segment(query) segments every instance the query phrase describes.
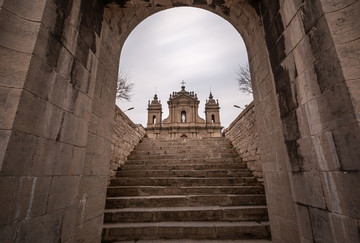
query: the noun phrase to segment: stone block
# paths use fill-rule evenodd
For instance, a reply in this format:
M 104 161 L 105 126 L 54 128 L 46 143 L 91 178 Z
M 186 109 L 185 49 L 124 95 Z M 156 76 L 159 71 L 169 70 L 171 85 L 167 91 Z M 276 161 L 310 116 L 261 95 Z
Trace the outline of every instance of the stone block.
M 350 125 L 339 128 L 332 131 L 333 138 L 335 143 L 336 150 L 340 163 L 342 170 L 349 170 L 360 171 L 360 131 L 359 124 L 360 123 L 356 122 Z
M 286 28 L 283 34 L 285 38 L 284 37 L 285 43 L 285 51 L 287 55 L 291 53 L 296 45 L 302 40 L 305 35 L 305 32 L 302 19 L 302 15 L 301 12 L 297 12 L 293 18 L 291 20 L 289 24 Z
M 10 243 L 11 242 L 15 242 L 15 238 L 16 234 L 15 235 L 16 230 L 20 228 L 21 224 L 21 222 L 16 222 L 7 225 L 3 227 L 0 227 L 0 234 L 2 238 L 1 237 L 2 242 Z M 0 4 L 1 4 L 1 0 L 0 0 Z
M 110 164 L 110 147 L 109 150 L 109 154 L 101 156 L 88 153 L 86 153 L 84 168 L 84 170 L 83 174 L 86 175 L 107 175 L 109 172 Z
M 107 183 L 107 175 L 102 175 L 104 176 L 83 176 L 81 184 L 81 193 L 86 193 L 87 197 L 90 198 L 95 198 L 100 196 L 101 198 L 105 199 L 104 195 L 106 191 Z
M 318 22 L 319 18 L 323 16 L 323 12 L 322 7 L 320 1 L 305 0 L 302 7 L 303 21 L 303 23 L 305 30 L 306 33 Z
M 297 11 L 298 11 L 302 4 L 302 1 L 298 0 L 292 1 L 281 0 L 280 3 L 281 8 L 280 11 L 283 23 L 284 23 L 284 26 L 288 26 L 288 25 L 295 15 Z
M 20 98 L 21 94 L 21 90 L 19 89 L 9 88 L 0 86 L 0 128 L 3 129 L 12 129 L 13 123 L 15 119 L 16 113 Z
M 58 108 L 29 92 L 24 90 L 21 97 L 18 108 L 17 113 L 14 123 L 14 129 L 30 134 L 55 140 L 60 129 L 61 123 L 62 111 Z
M 0 171 L 1 171 L 6 151 L 7 151 L 8 143 L 10 139 L 11 134 L 11 130 L 0 130 Z
M 2 86 L 18 88 L 22 88 L 25 80 L 30 62 L 32 56 L 31 54 L 23 53 L 11 50 L 7 48 L 0 46 L 0 55 L 1 59 L 0 66 L 0 72 L 1 74 L 0 79 L 0 83 Z
M 88 242 L 101 236 L 102 230 L 103 219 L 103 215 L 101 215 L 94 218 L 90 219 L 79 225 L 78 226 L 76 230 L 77 234 L 76 235 L 76 242 Z
M 52 73 L 52 69 L 46 64 L 45 60 L 38 56 L 34 55 L 31 60 L 31 61 L 28 73 L 23 87 L 35 95 L 36 95 L 47 101 L 49 98 L 49 92 L 51 91 L 55 81 L 54 76 Z
M 335 145 L 332 133 L 330 132 L 324 132 L 324 133 L 317 135 L 316 135 L 312 137 L 318 165 L 318 168 L 322 171 L 326 171 L 337 170 L 340 168 L 340 164 Z
M 312 227 L 309 212 L 308 207 L 304 205 L 296 204 L 295 203 L 295 207 L 297 218 L 297 224 L 299 227 L 299 233 L 301 236 L 302 237 L 302 241 L 300 242 L 313 242 Z
M 55 141 L 44 139 L 39 139 L 37 145 L 36 152 L 33 163 L 31 171 L 31 175 L 67 175 L 69 174 L 71 159 L 72 161 L 73 149 L 72 145 L 62 143 Z
M 310 172 L 305 172 L 291 173 L 290 177 L 290 181 L 292 190 L 292 194 L 295 202 L 319 208 L 326 208 L 323 190 L 319 172 L 315 171 L 308 171 Z
M 35 21 L 39 22 L 40 21 L 43 14 L 44 9 L 46 0 L 39 0 L 31 2 L 18 0 L 12 0 L 10 1 L 5 1 L 3 8 L 4 8 L 14 14 L 24 19 L 30 20 L 35 22 Z
M 360 242 L 360 236 L 358 232 L 358 227 L 355 219 L 341 215 L 331 213 L 330 215 L 331 219 L 332 227 L 333 233 L 334 231 L 335 242 Z
M 332 34 L 332 37 L 335 43 L 344 43 L 352 41 L 360 38 L 360 22 L 358 21 L 360 9 L 360 4 L 357 0 L 342 9 L 327 13 L 326 17 L 330 30 Z
M 96 197 L 88 198 L 86 203 L 85 210 L 85 220 L 88 220 L 94 218 L 94 217 L 103 216 L 104 212 L 105 205 L 106 191 L 106 186 L 105 186 L 102 193 L 97 195 Z M 107 178 L 103 181 L 107 182 Z
M 75 116 L 70 113 L 64 112 L 62 117 L 61 120 L 61 126 L 57 135 L 56 140 L 66 143 L 72 144 L 76 146 L 83 147 L 85 147 L 87 143 L 88 129 L 88 125 L 87 121 L 85 121 Z
M 312 228 L 314 240 L 314 242 L 335 242 L 335 241 L 331 226 L 331 220 L 330 215 L 327 211 L 315 208 L 310 207 L 309 210 L 310 217 Z
M 60 209 L 66 208 L 74 205 L 76 201 L 75 200 L 78 195 L 78 193 L 80 182 L 80 177 L 78 176 L 55 176 L 57 177 L 53 177 L 51 184 L 48 205 L 48 212 L 51 212 L 55 210 Z
M 19 199 L 18 197 L 19 179 L 14 177 L 7 177 L 3 176 L 1 177 L 0 178 L 0 203 L 1 207 L 0 214 L 0 228 L 2 228 L 6 225 L 10 224 L 11 223 L 16 219 L 16 215 L 18 210 L 17 205 Z M 10 228 L 5 231 L 11 230 L 11 228 Z
M 323 184 L 325 200 L 326 200 L 327 207 L 330 211 L 335 213 L 353 218 L 360 218 L 360 210 L 358 206 L 360 203 L 360 197 L 355 195 L 360 195 L 360 190 L 359 186 L 360 181 L 359 172 L 350 172 L 352 173 L 338 171 L 340 172 L 321 172 L 321 179 Z
M 74 238 L 75 238 L 77 232 L 76 231 L 76 217 L 78 216 L 77 211 L 77 205 L 66 209 L 63 215 L 62 225 L 60 235 L 61 233 L 61 238 L 62 242 L 75 242 Z
M 358 84 L 360 83 L 360 79 L 356 79 L 352 80 L 347 80 L 346 83 L 348 87 L 352 103 L 353 103 L 354 111 L 355 115 L 357 120 L 360 120 L 360 88 Z
M 312 138 L 310 137 L 304 137 L 297 140 L 299 156 L 301 157 L 301 169 L 302 171 L 306 171 L 317 170 L 318 169 L 317 165 L 316 154 L 314 147 Z
M 69 171 L 70 176 L 71 175 L 80 175 L 83 173 L 85 160 L 86 149 L 84 148 L 74 146 L 73 148 L 72 155 L 71 163 Z
M 9 176 L 12 175 L 20 175 L 24 176 L 30 174 L 31 168 L 33 161 L 34 156 L 36 152 L 36 147 L 38 138 L 31 135 L 19 132 L 13 131 L 11 134 L 7 147 L 7 149 L 0 174 Z
M 61 233 L 60 235 L 62 224 L 62 217 L 63 217 L 62 213 L 58 211 L 59 212 L 53 213 L 48 213 L 40 217 L 32 218 L 23 222 L 20 229 L 16 236 L 15 242 L 61 242 Z
M 312 53 L 312 51 L 310 42 L 310 38 L 307 34 L 298 44 L 294 49 L 293 51 L 294 55 L 294 59 L 298 75 L 300 76 L 305 70 L 312 67 L 315 60 L 314 56 Z M 314 80 L 312 79 L 308 81 L 308 82 L 312 80 L 316 81 L 316 76 Z
M 354 115 L 348 91 L 345 82 L 343 82 L 324 93 L 317 98 L 310 101 L 305 104 L 305 109 L 309 122 L 309 126 L 311 134 L 316 134 L 320 133 L 324 130 L 332 130 L 344 126 L 348 125 L 354 122 Z
M 9 49 L 21 52 L 32 53 L 34 49 L 35 43 L 36 42 L 40 26 L 40 23 L 24 19 L 18 16 L 13 14 L 4 8 L 0 13 L 0 22 L 2 23 L 0 27 L 0 33 L 2 33 L 0 37 L 0 45 Z
M 324 12 L 332 12 L 337 10 L 342 9 L 350 5 L 355 2 L 357 1 L 355 0 L 344 0 L 340 1 L 334 0 L 320 0 L 321 4 L 323 8 Z
M 78 89 L 82 92 L 86 94 L 89 92 L 90 85 L 90 81 L 91 77 L 88 70 L 78 61 L 75 59 L 71 68 L 70 79 L 70 84 L 72 84 L 72 87 Z
M 317 81 L 317 77 L 313 66 L 311 66 L 297 77 L 295 81 L 295 85 L 297 94 L 297 100 L 299 104 L 300 105 L 304 105 L 304 104 L 320 95 L 321 93 L 319 85 Z
M 360 53 L 360 38 L 357 40 L 353 41 L 349 43 L 337 44 L 336 47 L 337 54 L 340 61 L 343 74 L 346 80 L 360 79 L 360 71 L 358 67 L 360 66 L 360 61 L 358 57 L 359 57 Z
M 323 14 L 320 18 L 311 29 L 308 33 L 309 38 L 311 47 L 312 53 L 315 59 L 317 59 L 323 55 L 330 47 L 334 45 L 334 43 L 327 23 L 326 18 Z M 306 2 L 314 2 L 309 0 Z
M 344 81 L 344 77 L 342 71 L 336 50 L 334 46 L 332 46 L 323 53 L 315 62 L 315 71 L 320 89 L 322 93 L 323 93 L 339 83 Z

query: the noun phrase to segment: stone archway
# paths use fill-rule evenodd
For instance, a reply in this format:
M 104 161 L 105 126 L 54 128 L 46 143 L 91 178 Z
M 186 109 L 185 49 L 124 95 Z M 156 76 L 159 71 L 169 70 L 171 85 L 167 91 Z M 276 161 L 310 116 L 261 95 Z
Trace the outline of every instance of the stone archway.
M 0 3 L 1 33 L 0 37 L 1 75 L 0 137 L 1 213 L 1 238 L 7 241 L 35 241 L 40 242 L 77 240 L 87 242 L 100 241 L 111 138 L 111 125 L 113 120 L 116 80 L 121 47 L 130 31 L 145 18 L 158 11 L 177 6 L 196 6 L 212 11 L 229 21 L 242 35 L 247 46 L 254 93 L 263 168 L 273 241 L 320 241 L 348 239 L 358 241 L 357 222 L 360 218 L 358 190 L 360 160 L 359 103 L 359 16 L 360 2 L 355 0 L 338 3 L 326 0 L 312 1 L 185 1 L 158 0 L 129 2 L 114 0 L 94 1 L 72 0 L 40 0 L 35 2 L 5 0 Z

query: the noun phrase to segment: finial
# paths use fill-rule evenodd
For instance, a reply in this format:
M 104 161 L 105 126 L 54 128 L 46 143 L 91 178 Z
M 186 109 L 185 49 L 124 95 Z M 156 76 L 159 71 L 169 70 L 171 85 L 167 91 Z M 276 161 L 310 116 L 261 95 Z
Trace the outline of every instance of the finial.
M 183 87 L 184 85 L 185 87 L 185 83 L 186 84 L 184 80 L 183 79 L 181 83 Z

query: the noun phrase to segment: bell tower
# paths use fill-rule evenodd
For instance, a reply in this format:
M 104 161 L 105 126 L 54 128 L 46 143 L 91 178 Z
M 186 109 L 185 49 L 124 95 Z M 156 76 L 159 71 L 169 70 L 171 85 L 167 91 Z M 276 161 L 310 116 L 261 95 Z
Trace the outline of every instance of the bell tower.
M 215 101 L 211 92 L 210 91 L 209 100 L 206 101 L 205 107 L 206 125 L 207 127 L 220 126 L 220 118 L 219 111 L 220 109 L 218 101 Z
M 151 102 L 149 100 L 148 103 L 148 118 L 147 127 L 161 127 L 162 115 L 162 107 L 161 103 L 158 99 L 157 94 L 156 95 L 155 93 L 154 98 Z

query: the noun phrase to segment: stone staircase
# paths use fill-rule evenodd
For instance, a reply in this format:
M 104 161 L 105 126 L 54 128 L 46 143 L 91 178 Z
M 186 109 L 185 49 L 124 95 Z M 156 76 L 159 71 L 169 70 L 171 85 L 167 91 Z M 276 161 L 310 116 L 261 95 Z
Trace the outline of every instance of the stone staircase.
M 264 189 L 262 185 L 258 183 L 226 138 L 178 139 L 169 140 L 145 138 L 134 150 L 123 167 L 111 181 L 107 191 L 107 196 L 103 230 L 103 242 L 137 241 L 141 240 L 155 242 L 197 242 L 197 240 L 238 242 L 245 239 L 250 242 L 260 242 L 270 240 L 270 233 Z

